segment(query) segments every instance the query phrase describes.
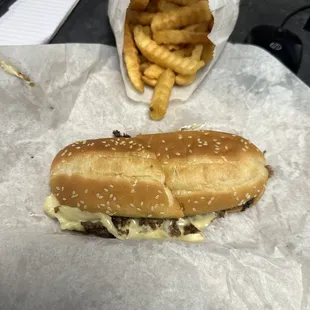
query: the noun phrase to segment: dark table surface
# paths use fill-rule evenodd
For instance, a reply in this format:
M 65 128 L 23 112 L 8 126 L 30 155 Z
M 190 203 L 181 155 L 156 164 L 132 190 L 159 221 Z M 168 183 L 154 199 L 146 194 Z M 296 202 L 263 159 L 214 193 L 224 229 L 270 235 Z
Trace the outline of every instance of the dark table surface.
M 108 0 L 80 0 L 80 1 L 70 16 L 52 40 L 51 43 L 98 43 L 115 46 L 115 41 L 109 22 L 107 15 Z

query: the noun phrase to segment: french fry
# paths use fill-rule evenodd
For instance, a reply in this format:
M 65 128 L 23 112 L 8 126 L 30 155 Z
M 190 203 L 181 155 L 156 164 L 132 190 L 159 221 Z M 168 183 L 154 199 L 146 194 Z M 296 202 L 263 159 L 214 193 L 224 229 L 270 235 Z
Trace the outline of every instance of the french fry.
M 211 41 L 210 43 L 203 46 L 203 52 L 202 50 L 201 60 L 202 60 L 206 63 L 212 61 L 214 53 L 215 46 Z
M 152 37 L 152 33 L 151 28 L 150 26 L 144 26 L 143 29 L 144 32 L 147 36 Z
M 158 31 L 153 34 L 153 39 L 159 44 L 206 44 L 210 42 L 210 41 L 207 36 L 207 33 L 203 32 L 191 32 L 184 30 L 161 30 L 163 31 Z
M 163 44 L 165 45 L 161 45 L 166 48 L 170 51 L 175 51 L 181 49 L 182 47 L 181 45 L 171 44 Z
M 150 0 L 131 0 L 129 5 L 130 9 L 138 11 L 144 11 L 148 5 L 149 1 Z
M 188 6 L 196 3 L 202 0 L 166 0 L 168 1 L 175 4 L 183 6 Z
M 158 79 L 151 79 L 143 75 L 142 78 L 142 80 L 145 81 L 143 82 L 149 86 L 154 87 L 155 87 L 158 81 L 156 80 Z
M 136 25 L 138 24 L 143 25 L 150 25 L 155 15 L 155 13 L 144 12 L 140 12 L 128 9 L 127 12 L 126 18 L 127 22 Z
M 165 71 L 165 69 L 155 64 L 152 64 L 146 68 L 144 72 L 144 75 L 149 78 L 152 79 L 158 79 L 161 74 Z
M 185 57 L 190 57 L 195 46 L 194 45 L 190 45 L 186 47 L 176 51 L 173 51 L 173 54 L 178 56 Z
M 185 30 L 191 32 L 207 32 L 208 30 L 208 24 L 206 23 L 198 23 L 200 24 L 195 24 L 187 26 L 182 30 Z
M 124 35 L 124 42 L 123 49 L 124 59 L 126 66 L 129 78 L 131 82 L 134 87 L 138 92 L 143 93 L 144 91 L 144 85 L 141 78 L 141 73 L 140 71 L 138 51 L 133 40 L 133 37 L 128 24 L 125 24 Z
M 150 62 L 149 62 L 145 62 L 141 64 L 140 65 L 140 71 L 143 75 L 145 71 L 151 64 Z
M 142 54 L 150 61 L 162 67 L 171 69 L 179 74 L 188 75 L 196 73 L 200 68 L 204 66 L 204 61 L 197 61 L 189 57 L 185 58 L 175 54 L 167 49 L 159 45 L 143 32 L 143 26 L 137 25 L 134 30 L 134 39 L 137 46 Z
M 174 10 L 180 7 L 180 6 L 177 5 L 173 3 L 169 2 L 166 0 L 159 0 L 158 5 L 158 10 L 161 12 L 167 12 L 173 10 Z
M 158 11 L 158 0 L 150 0 L 148 5 L 146 9 L 146 12 L 157 13 Z
M 181 28 L 187 26 L 191 24 L 195 24 L 205 22 L 209 22 L 213 19 L 212 14 L 209 8 L 208 1 L 201 1 L 188 7 L 187 6 L 176 9 L 168 12 L 164 12 L 156 14 L 151 22 L 151 26 L 153 33 L 160 30 L 169 29 L 176 29 Z
M 141 53 L 139 56 L 140 64 L 142 64 L 146 62 L 148 62 L 148 61 Z
M 187 85 L 191 84 L 195 79 L 196 78 L 196 74 L 191 74 L 193 75 L 177 75 L 175 79 L 176 83 L 176 84 L 184 86 Z M 201 58 L 202 53 L 203 49 L 203 45 L 198 45 L 193 49 L 191 58 L 196 60 L 200 60 Z
M 150 115 L 151 119 L 155 120 L 159 120 L 163 118 L 165 116 L 167 109 L 172 89 L 174 85 L 175 81 L 175 76 L 174 72 L 170 69 L 166 69 L 160 76 L 155 87 L 150 106 Z

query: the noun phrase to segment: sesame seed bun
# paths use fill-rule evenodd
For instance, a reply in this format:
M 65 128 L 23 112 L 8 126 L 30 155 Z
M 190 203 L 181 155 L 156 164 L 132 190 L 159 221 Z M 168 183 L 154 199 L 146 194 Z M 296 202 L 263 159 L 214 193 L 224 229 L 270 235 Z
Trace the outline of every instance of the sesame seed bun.
M 208 131 L 181 131 L 171 133 L 144 135 L 139 135 L 135 138 L 126 138 L 100 139 L 77 142 L 66 147 L 57 154 L 52 164 L 50 183 L 52 192 L 61 204 L 94 213 L 101 212 L 109 215 L 136 218 L 177 218 L 236 208 L 251 200 L 256 203 L 263 193 L 268 177 L 264 155 L 250 142 L 242 137 L 220 132 Z

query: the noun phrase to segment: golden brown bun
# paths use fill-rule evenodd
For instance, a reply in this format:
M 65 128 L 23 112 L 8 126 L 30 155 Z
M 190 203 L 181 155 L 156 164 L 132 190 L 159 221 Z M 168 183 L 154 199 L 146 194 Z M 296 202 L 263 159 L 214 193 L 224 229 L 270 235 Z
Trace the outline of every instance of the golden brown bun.
M 264 155 L 253 144 L 241 137 L 225 133 L 209 131 L 181 131 L 171 133 L 147 135 L 139 135 L 135 138 L 120 138 L 91 140 L 79 142 L 70 145 L 58 153 L 52 164 L 50 184 L 52 192 L 61 204 L 79 208 L 91 212 L 101 212 L 110 215 L 129 217 L 176 218 L 233 208 L 239 206 L 252 199 L 256 202 L 263 193 L 268 177 Z

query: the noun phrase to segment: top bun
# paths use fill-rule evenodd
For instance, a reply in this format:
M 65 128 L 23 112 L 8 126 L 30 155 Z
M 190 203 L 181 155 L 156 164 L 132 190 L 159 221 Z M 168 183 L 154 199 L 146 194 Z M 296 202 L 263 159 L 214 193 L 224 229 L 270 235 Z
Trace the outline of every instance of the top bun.
M 124 138 L 100 139 L 77 142 L 68 146 L 57 154 L 52 164 L 50 184 L 52 192 L 61 204 L 94 213 L 101 212 L 109 215 L 136 218 L 176 218 L 235 208 L 243 205 L 250 201 L 254 203 L 262 196 L 268 177 L 268 172 L 263 153 L 250 142 L 242 137 L 226 133 L 211 131 L 180 131 L 170 133 L 143 135 L 139 135 L 135 138 Z

